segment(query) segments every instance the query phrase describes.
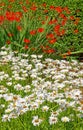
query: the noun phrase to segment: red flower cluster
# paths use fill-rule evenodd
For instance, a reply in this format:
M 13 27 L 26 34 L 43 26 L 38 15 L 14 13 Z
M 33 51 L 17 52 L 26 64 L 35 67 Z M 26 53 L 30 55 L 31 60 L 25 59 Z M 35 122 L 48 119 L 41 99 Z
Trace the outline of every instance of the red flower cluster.
M 54 39 L 50 39 L 49 42 L 51 44 L 53 44 L 57 41 L 55 37 Z
M 62 13 L 63 9 L 61 6 L 57 6 L 59 7 L 55 7 L 55 9 L 58 13 Z
M 53 49 L 49 46 L 41 46 L 42 49 L 44 53 L 51 54 L 55 53 L 55 50 Z
M 8 40 L 7 39 L 6 44 L 10 45 L 8 44 L 11 44 L 11 42 L 12 41 Z
M 53 33 L 48 33 L 50 34 L 47 34 L 46 38 L 47 38 L 49 43 L 52 44 L 53 44 L 57 41 Z
M 22 8 L 25 13 L 28 12 L 28 8 L 27 10 L 26 6 L 22 6 Z
M 24 48 L 26 51 L 28 49 L 28 45 L 25 45 Z
M 22 13 L 20 12 L 14 12 L 6 11 L 6 15 L 5 13 L 6 17 L 6 19 L 9 21 L 15 21 L 20 22 L 20 21 L 22 17 Z
M 48 39 L 52 39 L 50 38 L 54 39 L 54 34 L 52 33 L 48 33 L 50 34 L 47 34 L 46 38 Z
M 26 44 L 30 43 L 30 40 L 26 38 L 25 37 L 24 41 Z
M 5 17 L 1 15 L 0 18 L 0 24 L 2 24 L 4 22 L 5 18 Z
M 17 30 L 20 31 L 22 30 L 22 26 L 18 25 L 20 26 L 17 26 Z
M 37 32 L 38 31 L 40 33 L 44 32 L 44 28 L 38 28 Z
M 38 8 L 34 5 L 32 5 L 30 9 L 33 11 L 36 11 L 37 9 Z
M 15 0 L 7 0 L 10 2 L 15 2 Z
M 54 20 L 50 20 L 48 24 L 50 25 L 55 24 L 57 23 L 57 19 L 52 19 Z
M 36 30 L 31 30 L 30 33 L 31 35 L 35 35 L 36 34 Z

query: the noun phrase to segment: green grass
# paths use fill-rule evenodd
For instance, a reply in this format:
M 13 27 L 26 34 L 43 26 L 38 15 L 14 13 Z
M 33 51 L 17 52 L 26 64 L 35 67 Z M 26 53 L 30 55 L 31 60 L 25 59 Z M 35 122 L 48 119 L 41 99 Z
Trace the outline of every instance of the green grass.
M 83 21 L 83 11 L 82 7 L 83 3 L 82 0 L 80 0 L 80 3 L 78 0 L 74 1 L 76 0 L 70 1 L 72 0 L 64 1 L 57 0 L 55 1 L 49 1 L 47 0 L 46 3 L 46 7 L 45 9 L 42 5 L 45 1 L 43 0 L 41 2 L 37 0 L 32 1 L 35 2 L 36 2 L 37 10 L 38 11 L 32 11 L 30 10 L 31 4 L 31 0 L 29 5 L 26 5 L 26 3 L 24 1 L 22 5 L 21 5 L 19 5 L 19 1 L 15 1 L 15 3 L 11 4 L 11 3 L 9 4 L 7 1 L 3 1 L 5 2 L 5 7 L 3 7 L 1 14 L 4 14 L 10 4 L 11 6 L 12 4 L 12 8 L 8 9 L 9 10 L 16 11 L 14 12 L 20 11 L 23 13 L 23 17 L 21 21 L 17 23 L 16 21 L 12 22 L 7 21 L 5 22 L 4 20 L 4 24 L 0 26 L 0 38 L 1 36 L 0 43 L 1 43 L 0 46 L 1 47 L 5 44 L 10 44 L 10 45 L 13 50 L 17 50 L 21 52 L 29 53 L 30 54 L 34 53 L 34 54 L 44 53 L 48 58 L 48 56 L 52 58 L 54 57 L 55 59 L 58 58 L 62 58 L 63 55 L 70 51 L 72 53 L 69 55 L 76 53 L 78 58 L 79 57 L 78 53 L 82 52 L 83 54 L 83 36 L 82 38 L 83 32 L 83 25 L 82 27 Z M 70 16 L 74 16 L 75 18 L 73 21 L 68 20 L 67 24 L 65 26 L 61 26 L 61 29 L 65 29 L 66 31 L 65 35 L 59 36 L 57 36 L 54 32 L 54 26 L 57 24 L 51 25 L 49 26 L 48 24 L 51 18 L 52 20 L 57 19 L 59 24 L 61 24 L 62 19 L 60 18 L 58 13 L 55 13 L 55 11 L 50 11 L 49 9 L 50 5 L 65 7 L 67 6 L 69 8 L 70 12 L 70 14 L 66 14 L 66 12 L 63 12 L 65 16 L 69 19 Z M 50 33 L 54 33 L 54 35 L 57 40 L 57 41 L 51 44 L 48 43 L 50 42 L 46 39 L 46 35 Z M 30 35 L 30 31 L 32 30 L 36 30 L 36 32 L 38 28 L 44 28 L 44 32 L 39 34 L 37 33 L 36 35 L 32 36 Z M 30 40 L 30 44 L 28 45 L 27 46 L 25 42 L 24 44 L 24 38 L 26 38 Z M 74 25 L 75 19 L 78 18 L 80 18 L 80 20 L 78 24 L 76 25 Z M 28 12 L 24 13 L 22 9 L 22 6 L 23 6 L 28 9 Z M 22 27 L 22 31 L 19 32 L 16 27 L 20 25 Z M 46 10 L 44 9 L 48 10 L 48 13 L 43 14 L 43 10 Z M 78 33 L 76 34 L 74 34 L 74 30 L 78 29 Z M 45 23 L 43 26 L 41 23 L 43 20 Z M 41 47 L 42 46 L 44 46 L 45 49 L 43 51 Z M 9 33 L 13 34 L 13 36 L 8 36 Z M 48 16 L 49 16 L 48 20 L 47 20 L 44 18 Z M 76 10 L 79 10 L 79 12 L 76 12 Z M 41 16 L 41 18 L 39 21 L 39 17 Z M 49 48 L 46 48 L 46 46 L 49 46 Z M 50 50 L 51 52 L 48 51 Z M 49 53 L 51 54 L 46 54 Z M 32 17 L 34 18 L 31 18 Z M 25 48 L 27 49 L 24 49 Z

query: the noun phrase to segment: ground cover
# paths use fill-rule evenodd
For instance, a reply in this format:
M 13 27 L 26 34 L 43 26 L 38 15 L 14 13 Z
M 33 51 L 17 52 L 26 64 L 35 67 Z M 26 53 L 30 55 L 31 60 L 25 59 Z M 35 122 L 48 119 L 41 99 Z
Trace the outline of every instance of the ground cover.
M 60 130 L 64 130 L 62 129 L 71 130 L 82 130 L 83 126 L 83 63 L 78 62 L 74 60 L 71 61 L 71 62 L 63 60 L 54 60 L 50 58 L 44 58 L 43 55 L 30 55 L 22 53 L 18 57 L 16 53 L 12 52 L 9 48 L 2 47 L 2 51 L 0 53 L 1 56 L 0 61 L 0 115 L 1 113 L 0 120 L 0 124 L 1 130 L 14 130 L 12 129 L 19 130 L 23 130 L 21 129 L 28 130 L 43 130 L 41 129 L 48 130 L 55 130 L 53 129 Z

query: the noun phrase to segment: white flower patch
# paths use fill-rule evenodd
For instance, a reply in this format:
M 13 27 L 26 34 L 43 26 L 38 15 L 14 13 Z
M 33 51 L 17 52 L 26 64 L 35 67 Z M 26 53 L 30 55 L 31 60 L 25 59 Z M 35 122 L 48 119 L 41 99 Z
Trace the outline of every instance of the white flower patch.
M 2 121 L 11 121 L 12 118 L 16 118 L 25 113 L 30 111 L 34 112 L 40 110 L 42 114 L 43 113 L 49 113 L 50 111 L 50 117 L 48 117 L 48 121 L 50 125 L 56 124 L 59 121 L 58 116 L 64 111 L 68 109 L 66 108 L 71 108 L 75 111 L 78 112 L 77 115 L 78 117 L 78 113 L 82 114 L 83 112 L 83 100 L 82 102 L 83 96 L 82 88 L 83 86 L 83 63 L 79 63 L 76 61 L 72 60 L 71 62 L 64 60 L 55 60 L 48 58 L 44 59 L 46 60 L 41 60 L 43 59 L 43 55 L 33 55 L 29 56 L 28 54 L 19 54 L 19 56 L 14 56 L 14 53 L 8 50 L 8 53 L 5 47 L 3 47 L 1 52 L 0 53 L 1 57 L 0 58 L 0 62 L 2 62 L 3 62 L 3 58 L 5 63 L 8 63 L 5 65 L 9 65 L 9 73 L 7 69 L 1 68 L 0 73 L 0 100 L 4 99 L 7 103 L 6 109 L 4 103 L 1 103 L 1 105 L 0 109 L 5 109 L 3 114 L 2 117 Z M 43 120 L 37 116 L 33 116 L 32 123 L 34 126 L 38 126 L 41 124 Z M 71 121 L 71 118 L 66 116 L 61 117 L 61 122 L 67 122 Z M 0 67 L 2 64 L 0 63 Z M 16 92 L 17 94 L 14 93 Z

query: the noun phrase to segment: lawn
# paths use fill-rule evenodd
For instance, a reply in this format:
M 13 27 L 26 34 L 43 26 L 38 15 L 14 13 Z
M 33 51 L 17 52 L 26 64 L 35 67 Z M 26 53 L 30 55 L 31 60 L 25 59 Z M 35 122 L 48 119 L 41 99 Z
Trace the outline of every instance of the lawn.
M 73 0 L 46 0 L 48 1 L 42 0 L 24 0 L 3 0 L 3 2 L 0 2 L 0 130 L 83 130 L 83 61 L 78 60 L 83 53 L 83 7 L 83 0 Z

